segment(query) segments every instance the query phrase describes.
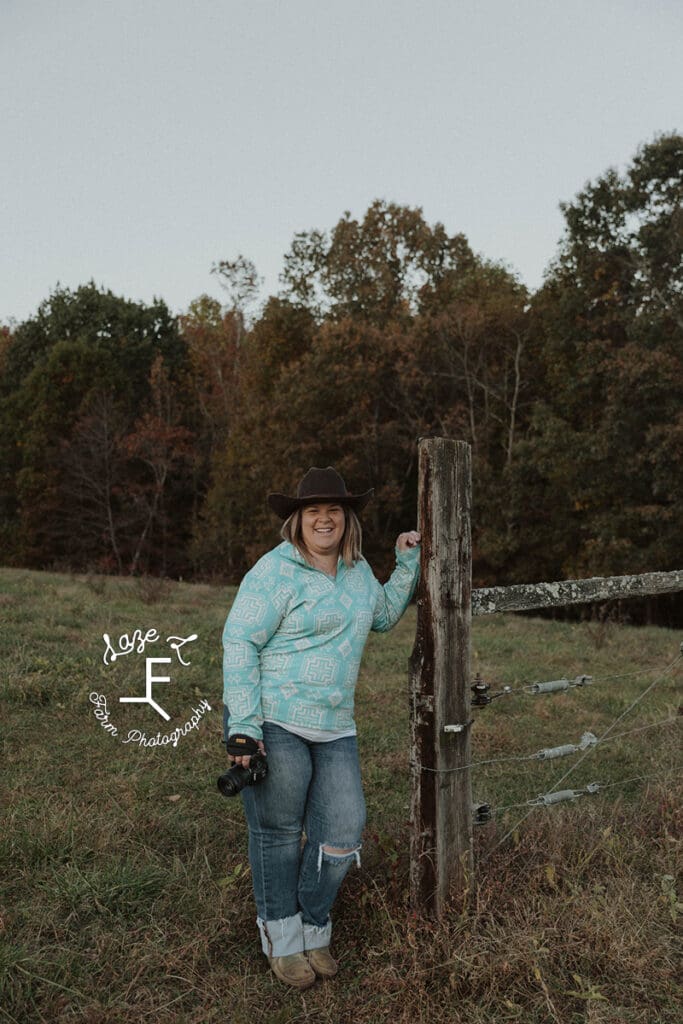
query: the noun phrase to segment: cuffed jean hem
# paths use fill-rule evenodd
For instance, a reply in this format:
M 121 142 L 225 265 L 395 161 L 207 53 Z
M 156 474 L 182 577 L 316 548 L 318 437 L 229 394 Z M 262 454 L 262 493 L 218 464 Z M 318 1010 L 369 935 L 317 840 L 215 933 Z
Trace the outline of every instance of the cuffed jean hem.
M 264 922 L 260 917 L 256 919 L 260 934 L 263 952 L 268 958 L 285 956 L 303 952 L 304 948 L 304 927 L 300 913 L 288 917 Z
M 323 927 L 303 922 L 303 932 L 304 950 L 308 951 L 326 947 L 330 945 L 332 929 L 332 924 L 330 917 L 327 922 Z

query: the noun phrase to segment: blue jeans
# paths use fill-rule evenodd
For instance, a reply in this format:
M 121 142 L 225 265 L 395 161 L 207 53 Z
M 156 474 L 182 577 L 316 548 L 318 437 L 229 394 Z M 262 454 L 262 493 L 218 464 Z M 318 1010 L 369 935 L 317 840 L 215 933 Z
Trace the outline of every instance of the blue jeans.
M 342 881 L 352 863 L 359 863 L 360 840 L 365 821 L 365 804 L 362 789 L 356 736 L 325 742 L 308 741 L 273 723 L 264 722 L 263 737 L 268 763 L 268 777 L 258 785 L 245 787 L 241 794 L 249 829 L 249 857 L 263 950 L 269 956 L 281 956 L 329 945 L 331 930 L 330 911 Z M 328 848 L 351 851 L 343 854 L 329 852 Z M 302 848 L 302 831 L 306 838 Z

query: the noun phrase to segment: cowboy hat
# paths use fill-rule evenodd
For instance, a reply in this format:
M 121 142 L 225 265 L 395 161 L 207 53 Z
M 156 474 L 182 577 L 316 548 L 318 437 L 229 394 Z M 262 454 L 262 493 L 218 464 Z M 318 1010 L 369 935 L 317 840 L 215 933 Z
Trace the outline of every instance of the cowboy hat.
M 269 506 L 281 519 L 286 519 L 298 508 L 318 502 L 332 502 L 349 506 L 358 512 L 367 504 L 374 492 L 374 487 L 361 494 L 352 494 L 347 491 L 344 481 L 333 467 L 329 466 L 324 469 L 313 467 L 309 469 L 299 483 L 296 497 L 289 496 L 279 493 L 270 493 L 267 498 Z

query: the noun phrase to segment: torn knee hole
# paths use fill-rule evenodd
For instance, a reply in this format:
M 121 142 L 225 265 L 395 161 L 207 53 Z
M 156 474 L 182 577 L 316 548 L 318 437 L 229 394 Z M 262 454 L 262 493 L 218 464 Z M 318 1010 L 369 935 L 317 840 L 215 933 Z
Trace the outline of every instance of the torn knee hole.
M 342 864 L 348 861 L 355 859 L 357 867 L 360 867 L 360 853 L 361 845 L 341 848 L 324 844 L 320 844 L 319 848 L 318 863 L 318 872 L 320 873 L 322 866 L 323 860 L 333 864 Z

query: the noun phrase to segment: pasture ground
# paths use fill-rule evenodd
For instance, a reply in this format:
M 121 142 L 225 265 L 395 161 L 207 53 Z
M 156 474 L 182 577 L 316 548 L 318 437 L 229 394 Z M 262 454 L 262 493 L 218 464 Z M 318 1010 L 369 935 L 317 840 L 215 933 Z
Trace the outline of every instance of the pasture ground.
M 504 1024 L 677 1024 L 683 1016 L 675 933 L 683 911 L 675 890 L 681 839 L 680 720 L 636 733 L 593 750 L 562 787 L 619 783 L 603 793 L 533 812 L 515 829 L 526 809 L 511 809 L 476 831 L 477 879 L 440 925 L 418 919 L 408 907 L 409 790 L 407 664 L 416 625 L 412 607 L 392 634 L 370 637 L 358 685 L 357 716 L 369 817 L 360 870 L 351 869 L 336 908 L 334 948 L 343 968 L 338 978 L 301 994 L 286 990 L 270 974 L 257 942 L 241 806 L 218 795 L 214 779 L 226 767 L 221 738 L 220 632 L 234 589 L 210 586 L 0 570 L 0 642 L 4 824 L 0 841 L 0 1022 L 225 1024 L 381 1024 Z M 519 684 L 587 672 L 597 677 L 593 687 L 540 697 L 513 695 L 475 713 L 473 758 L 498 758 L 578 740 L 586 729 L 600 735 L 652 681 L 660 681 L 614 733 L 676 717 L 680 701 L 681 663 L 666 671 L 678 654 L 683 633 L 657 629 L 496 616 L 474 620 L 473 668 L 495 684 Z M 214 709 L 174 747 L 146 747 L 121 741 L 133 727 L 154 737 L 162 721 L 151 708 L 118 702 L 118 696 L 144 693 L 144 655 L 133 654 L 105 667 L 103 637 L 155 627 L 163 639 L 144 653 L 157 657 L 173 655 L 171 684 L 155 683 L 155 695 L 172 716 L 161 732 L 183 725 L 202 698 Z M 546 763 L 516 762 L 474 769 L 474 796 L 498 809 L 550 790 L 576 758 Z M 118 736 L 105 731 L 94 715 L 91 692 L 105 693 Z M 192 633 L 199 639 L 182 649 L 192 665 L 182 668 L 164 639 Z

